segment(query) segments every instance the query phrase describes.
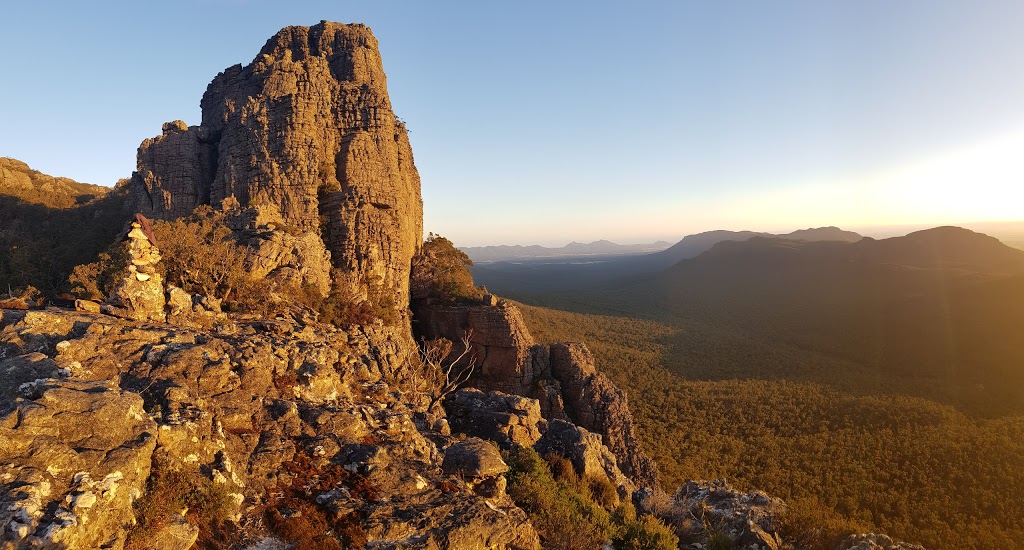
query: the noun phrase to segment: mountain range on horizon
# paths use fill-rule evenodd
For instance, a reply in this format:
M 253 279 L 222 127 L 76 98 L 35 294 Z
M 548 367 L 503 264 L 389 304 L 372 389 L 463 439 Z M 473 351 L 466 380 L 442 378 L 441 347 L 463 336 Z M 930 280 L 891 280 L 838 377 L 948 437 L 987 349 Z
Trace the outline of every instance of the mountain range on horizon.
M 500 245 L 465 247 L 458 247 L 476 263 L 522 260 L 538 260 L 548 258 L 563 258 L 587 256 L 610 256 L 661 253 L 667 258 L 678 259 L 693 257 L 718 242 L 724 240 L 744 240 L 756 236 L 785 239 L 814 241 L 819 240 L 856 241 L 862 238 L 860 234 L 835 227 L 824 227 L 803 229 L 783 234 L 776 234 L 765 232 L 717 230 L 703 232 L 687 236 L 675 244 L 662 240 L 651 243 L 623 245 L 604 239 L 586 243 L 573 241 L 562 247 L 547 247 L 539 245 Z

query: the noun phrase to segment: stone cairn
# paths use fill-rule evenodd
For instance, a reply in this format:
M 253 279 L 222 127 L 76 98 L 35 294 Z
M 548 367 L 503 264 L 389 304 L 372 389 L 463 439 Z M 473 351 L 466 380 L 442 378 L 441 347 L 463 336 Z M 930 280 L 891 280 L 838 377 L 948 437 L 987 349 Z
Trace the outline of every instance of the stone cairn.
M 165 300 L 164 287 L 161 275 L 156 271 L 155 266 L 161 259 L 160 253 L 151 236 L 148 220 L 138 213 L 126 237 L 125 245 L 130 262 L 124 278 L 108 299 L 102 308 L 104 313 L 140 321 L 165 321 Z

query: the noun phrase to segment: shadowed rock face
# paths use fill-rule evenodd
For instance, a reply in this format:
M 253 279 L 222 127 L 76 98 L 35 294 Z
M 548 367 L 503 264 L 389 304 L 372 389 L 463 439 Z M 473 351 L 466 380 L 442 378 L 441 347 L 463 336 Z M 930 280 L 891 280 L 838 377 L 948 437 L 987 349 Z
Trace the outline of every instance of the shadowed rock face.
M 270 39 L 249 66 L 234 65 L 215 77 L 202 98 L 202 125 L 190 127 L 179 121 L 165 124 L 161 136 L 145 140 L 139 148 L 137 172 L 133 175 L 132 192 L 138 210 L 156 218 L 172 218 L 186 215 L 199 204 L 216 204 L 233 195 L 242 205 L 268 203 L 278 207 L 287 225 L 320 234 L 330 251 L 333 265 L 357 293 L 373 297 L 395 296 L 397 309 L 407 307 L 410 260 L 422 239 L 422 204 L 419 179 L 405 127 L 392 112 L 377 42 L 368 27 L 323 22 L 311 27 L 286 27 Z

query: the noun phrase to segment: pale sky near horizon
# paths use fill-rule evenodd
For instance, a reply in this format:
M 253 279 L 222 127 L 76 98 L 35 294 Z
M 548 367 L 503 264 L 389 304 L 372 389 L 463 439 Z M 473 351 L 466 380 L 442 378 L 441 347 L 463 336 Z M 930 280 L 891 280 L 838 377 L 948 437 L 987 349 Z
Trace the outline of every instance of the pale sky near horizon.
M 137 145 L 171 119 L 199 123 L 201 94 L 216 73 L 233 64 L 250 62 L 272 33 L 287 25 L 312 25 L 322 19 L 369 24 L 379 40 L 396 115 L 407 121 L 423 188 L 426 230 L 445 235 L 460 245 L 513 244 L 562 245 L 570 241 L 675 241 L 687 234 L 712 229 L 783 231 L 830 224 L 860 231 L 871 226 L 921 226 L 1024 218 L 1024 2 L 927 0 L 834 2 L 789 1 L 737 3 L 672 0 L 657 2 L 361 2 L 317 1 L 288 3 L 250 0 L 184 0 L 176 2 L 22 2 L 5 6 L 0 44 L 4 51 L 0 106 L 0 156 L 15 157 L 43 172 L 107 186 L 132 173 Z

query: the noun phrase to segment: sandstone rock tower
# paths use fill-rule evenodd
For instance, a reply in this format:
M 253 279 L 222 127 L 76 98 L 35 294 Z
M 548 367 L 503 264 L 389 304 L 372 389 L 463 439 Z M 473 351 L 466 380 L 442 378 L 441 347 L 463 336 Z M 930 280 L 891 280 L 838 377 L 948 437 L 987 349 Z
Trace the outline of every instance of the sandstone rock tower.
M 184 216 L 200 204 L 215 204 L 234 196 L 242 205 L 271 204 L 279 209 L 287 225 L 319 234 L 331 253 L 336 284 L 347 284 L 355 294 L 402 309 L 408 306 L 408 283 L 411 258 L 422 240 L 422 205 L 419 180 L 405 126 L 392 111 L 377 42 L 369 28 L 360 24 L 323 23 L 310 27 L 286 27 L 273 36 L 249 65 L 230 67 L 213 79 L 202 99 L 202 125 L 189 127 L 180 121 L 164 124 L 163 135 L 144 141 L 139 148 L 137 169 L 132 182 L 132 195 L 138 211 L 162 219 Z

